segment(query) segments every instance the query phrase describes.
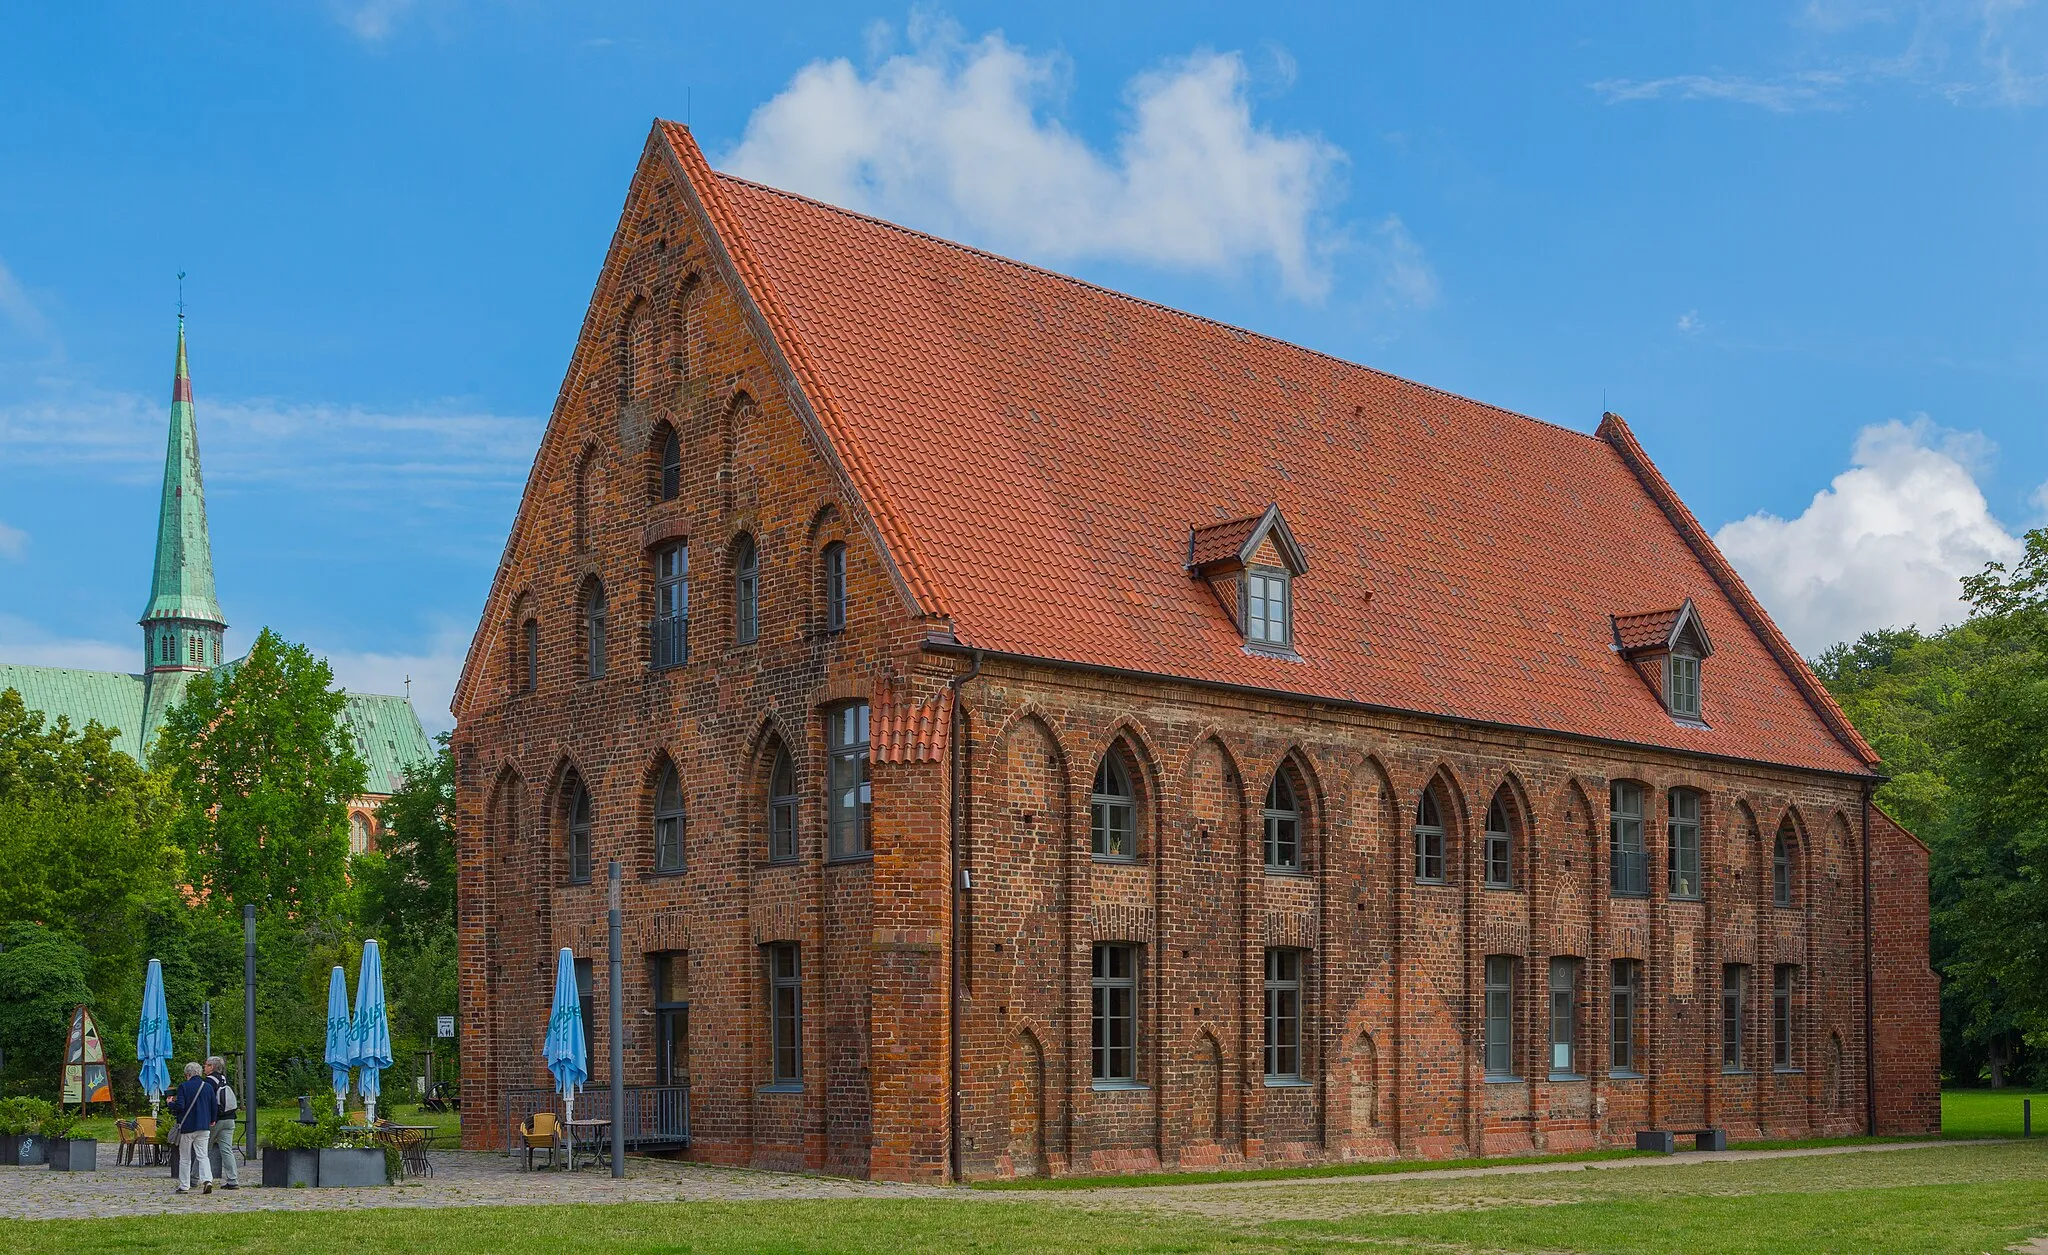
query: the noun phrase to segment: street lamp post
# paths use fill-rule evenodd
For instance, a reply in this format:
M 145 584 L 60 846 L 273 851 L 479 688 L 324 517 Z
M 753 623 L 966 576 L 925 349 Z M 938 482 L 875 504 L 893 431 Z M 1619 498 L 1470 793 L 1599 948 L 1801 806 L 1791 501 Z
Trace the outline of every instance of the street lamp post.
M 252 1161 L 257 1158 L 256 1041 L 256 906 L 246 903 L 243 909 L 245 941 L 245 968 L 243 1082 L 241 1105 L 246 1111 L 246 1144 L 245 1159 Z

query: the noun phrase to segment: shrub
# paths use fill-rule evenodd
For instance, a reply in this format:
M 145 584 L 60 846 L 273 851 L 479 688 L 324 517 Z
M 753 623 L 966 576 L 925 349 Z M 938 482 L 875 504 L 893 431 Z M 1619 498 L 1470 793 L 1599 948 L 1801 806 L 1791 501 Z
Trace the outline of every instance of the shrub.
M 0 1135 L 20 1135 L 39 1131 L 43 1119 L 49 1115 L 53 1105 L 44 1100 L 23 1096 L 0 1100 Z

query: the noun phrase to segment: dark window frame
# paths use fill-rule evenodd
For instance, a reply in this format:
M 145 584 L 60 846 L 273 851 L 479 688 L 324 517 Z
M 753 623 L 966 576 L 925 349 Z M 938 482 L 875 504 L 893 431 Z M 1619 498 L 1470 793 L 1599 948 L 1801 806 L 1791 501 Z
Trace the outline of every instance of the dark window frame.
M 1794 907 L 1797 876 L 1797 835 L 1788 822 L 1781 825 L 1775 834 L 1772 857 L 1772 893 L 1773 905 L 1780 908 Z
M 1513 865 L 1514 847 L 1514 828 L 1517 813 L 1505 785 L 1495 793 L 1488 807 L 1483 843 L 1484 869 L 1484 887 L 1494 889 L 1512 889 L 1516 887 Z
M 835 541 L 824 547 L 821 557 L 824 598 L 823 627 L 827 634 L 843 632 L 848 624 L 847 564 L 847 548 L 845 542 Z
M 1782 1071 L 1797 1070 L 1794 1044 L 1798 967 L 1791 964 L 1774 965 L 1773 976 L 1772 1045 L 1774 1069 Z
M 1699 791 L 1688 788 L 1672 788 L 1667 795 L 1667 893 L 1671 898 L 1696 901 L 1703 897 L 1702 866 L 1702 844 L 1704 805 L 1703 795 Z M 1689 814 L 1680 813 L 1689 809 Z
M 586 655 L 586 679 L 603 679 L 607 673 L 608 655 L 607 629 L 609 613 L 608 600 L 602 582 L 593 580 L 586 591 L 583 602 Z
M 1103 754 L 1093 780 L 1090 797 L 1091 855 L 1096 861 L 1131 863 L 1138 860 L 1138 800 L 1130 769 L 1116 744 Z
M 653 814 L 654 842 L 654 871 L 659 874 L 671 874 L 686 871 L 687 808 L 678 772 L 672 762 L 665 764 L 656 786 Z
M 1305 1081 L 1303 1066 L 1304 1034 L 1304 990 L 1306 982 L 1306 951 L 1298 948 L 1268 948 L 1265 952 L 1264 1011 L 1264 1079 L 1267 1084 L 1299 1084 Z
M 587 785 L 578 777 L 573 782 L 569 796 L 565 848 L 565 859 L 568 883 L 576 885 L 589 884 L 592 871 L 592 841 L 594 826 L 594 800 Z
M 537 617 L 530 617 L 525 620 L 523 631 L 525 681 L 523 692 L 537 692 L 540 664 L 540 632 Z
M 1701 720 L 1701 658 L 1687 650 L 1673 650 L 1665 656 L 1664 676 L 1666 705 L 1670 714 L 1677 718 L 1696 721 Z
M 1243 581 L 1245 635 L 1247 644 L 1256 651 L 1291 652 L 1293 647 L 1293 620 L 1291 587 L 1292 573 L 1283 568 L 1262 565 L 1246 568 Z
M 1613 896 L 1648 897 L 1644 802 L 1648 792 L 1645 786 L 1633 780 L 1616 780 L 1610 785 L 1610 891 Z M 1631 800 L 1632 810 L 1624 807 L 1624 798 Z
M 742 534 L 734 544 L 734 638 L 737 645 L 753 644 L 759 637 L 759 549 L 751 535 Z
M 1727 1072 L 1745 1072 L 1746 1020 L 1748 1009 L 1749 968 L 1747 964 L 1723 964 L 1721 1023 L 1721 1043 L 1722 1071 Z
M 779 742 L 772 757 L 768 778 L 768 857 L 771 862 L 795 862 L 798 857 L 797 828 L 801 796 L 794 758 Z
M 650 628 L 651 645 L 650 662 L 654 670 L 665 670 L 686 665 L 689 660 L 689 546 L 687 541 L 677 541 L 657 548 L 654 555 L 655 599 Z
M 764 947 L 767 980 L 770 1060 L 770 1084 L 776 1086 L 800 1086 L 803 1082 L 802 1017 L 802 975 L 799 948 L 795 942 L 776 942 Z
M 1093 945 L 1091 975 L 1091 1080 L 1099 1087 L 1131 1087 L 1140 1084 L 1140 982 L 1141 960 L 1138 945 L 1120 942 L 1100 942 Z
M 673 968 L 682 967 L 684 986 L 688 979 L 688 951 L 664 951 L 648 954 L 650 978 L 650 1005 L 655 1024 L 656 1083 L 662 1085 L 687 1085 L 689 1080 L 688 1035 L 689 998 L 674 998 L 676 985 L 672 978 Z M 675 1065 L 680 1052 L 682 1067 L 679 1075 Z
M 1640 1075 L 1636 1069 L 1636 1037 L 1638 1013 L 1642 994 L 1642 965 L 1637 959 L 1613 959 L 1610 966 L 1610 1003 L 1609 1007 L 1610 1055 L 1610 1073 Z
M 1443 809 L 1433 785 L 1424 789 L 1417 802 L 1413 827 L 1414 863 L 1414 878 L 1417 883 L 1436 884 L 1447 883 L 1447 830 L 1443 817 Z
M 1285 766 L 1275 772 L 1262 809 L 1265 869 L 1269 872 L 1299 873 L 1305 870 L 1301 841 L 1302 815 L 1299 793 L 1289 779 Z
M 1506 954 L 1489 954 L 1483 960 L 1483 1066 L 1485 1078 L 1490 1081 L 1521 1079 L 1515 1064 L 1516 1025 L 1515 1020 L 1515 986 L 1519 965 L 1517 956 Z
M 661 448 L 658 475 L 658 499 L 664 502 L 677 499 L 680 492 L 681 456 L 679 434 L 673 427 L 669 427 Z
M 871 826 L 872 796 L 870 746 L 870 708 L 867 702 L 851 702 L 834 707 L 827 712 L 828 736 L 828 858 L 834 861 L 864 858 L 871 854 Z
M 1572 956 L 1551 956 L 1548 970 L 1549 1070 L 1552 1077 L 1578 1076 L 1579 1048 L 1577 1025 L 1579 975 L 1582 965 L 1581 960 Z

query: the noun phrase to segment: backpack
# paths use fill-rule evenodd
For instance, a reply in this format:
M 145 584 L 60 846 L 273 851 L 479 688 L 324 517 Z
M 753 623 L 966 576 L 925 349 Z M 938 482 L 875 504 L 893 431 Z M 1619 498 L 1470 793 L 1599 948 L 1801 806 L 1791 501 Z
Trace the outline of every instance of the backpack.
M 238 1111 L 238 1102 L 233 1090 L 224 1075 L 214 1075 L 208 1079 L 217 1088 L 216 1098 L 217 1118 L 225 1119 Z

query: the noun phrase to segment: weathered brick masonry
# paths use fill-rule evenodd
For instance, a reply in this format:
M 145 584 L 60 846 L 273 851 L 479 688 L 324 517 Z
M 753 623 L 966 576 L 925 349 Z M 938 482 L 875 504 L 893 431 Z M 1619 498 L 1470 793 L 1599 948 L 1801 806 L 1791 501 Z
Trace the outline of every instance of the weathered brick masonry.
M 1073 460 L 1076 422 L 1037 399 L 905 378 L 856 341 L 879 328 L 936 345 L 931 381 L 968 379 L 972 348 L 995 340 L 971 287 L 1053 281 L 959 249 L 961 278 L 903 277 L 902 296 L 848 285 L 844 320 L 788 287 L 787 236 L 736 206 L 785 202 L 710 172 L 681 128 L 659 125 L 643 155 L 456 696 L 465 1145 L 497 1145 L 507 1089 L 547 1085 L 539 1054 L 557 946 L 604 964 L 605 861 L 625 866 L 627 1081 L 655 1081 L 652 955 L 676 955 L 686 971 L 693 1158 L 901 1178 L 1554 1150 L 1629 1142 L 1638 1128 L 1718 1125 L 1743 1138 L 1938 1125 L 1924 848 L 1867 804 L 1871 761 L 1617 421 L 1558 456 L 1594 459 L 1571 493 L 1627 492 L 1657 532 L 1588 542 L 1644 565 L 1641 599 L 1572 619 L 1572 571 L 1541 572 L 1554 640 L 1506 667 L 1536 689 L 1600 668 L 1600 700 L 1541 693 L 1526 717 L 1486 695 L 1486 651 L 1403 609 L 1407 581 L 1482 589 L 1499 571 L 1402 573 L 1376 522 L 1361 528 L 1370 577 L 1343 575 L 1350 540 L 1286 490 L 1329 437 L 1280 434 L 1302 452 L 1293 474 L 1258 469 L 1249 512 L 1280 500 L 1316 567 L 1298 578 L 1299 655 L 1275 660 L 1241 648 L 1231 615 L 1171 554 L 1221 503 L 1157 520 L 1160 551 L 1101 558 L 1110 610 L 1047 617 L 1080 558 L 1018 483 L 977 497 L 1016 465 Z M 1683 601 L 1716 634 L 1702 721 L 1673 723 L 1650 690 L 1655 663 L 1613 654 L 1607 620 Z M 871 710 L 871 853 L 828 858 L 828 716 L 859 701 Z M 1136 947 L 1136 1077 L 1104 1085 L 1091 1072 L 1091 962 L 1099 942 Z M 801 1080 L 773 1085 L 767 946 L 794 942 L 802 963 Z M 1267 1076 L 1267 951 L 1302 955 L 1299 1076 Z M 1610 787 L 1621 780 L 1643 788 L 1649 893 L 1610 893 Z M 1125 765 L 1134 801 L 1136 857 L 1101 859 L 1091 849 L 1091 789 L 1106 754 Z M 657 667 L 655 552 L 681 541 L 688 554 L 688 661 Z M 1029 335 L 1128 348 L 1139 332 L 1090 312 L 1105 295 L 1070 284 Z M 1699 893 L 1666 892 L 1670 791 L 1699 799 Z M 1262 842 L 1275 773 L 1285 773 L 1300 811 L 1300 865 L 1271 869 Z M 1509 1066 L 1486 1068 L 1487 956 L 1513 956 Z M 655 791 L 672 764 L 686 794 L 683 868 L 656 871 Z M 770 858 L 771 767 L 781 749 L 796 766 L 796 858 Z M 1612 1067 L 1614 960 L 1641 964 L 1631 1069 Z M 1551 958 L 1575 958 L 1569 1074 L 1552 1069 Z M 1445 828 L 1442 884 L 1417 880 L 1413 825 L 1428 790 Z M 1219 641 L 1146 666 L 1110 649 L 1106 614 L 1135 625 L 1137 648 L 1181 638 Z M 592 798 L 590 883 L 569 883 L 570 791 L 579 780 Z M 1482 831 L 1497 797 L 1511 837 L 1509 888 L 1487 888 Z M 1415 391 L 1319 405 L 1361 438 Z M 1724 970 L 1751 972 L 1737 1060 L 1724 1061 Z M 758 569 L 758 639 L 741 640 L 739 555 L 750 540 Z M 846 624 L 828 621 L 823 554 L 846 552 Z M 603 674 L 592 677 L 585 609 L 599 586 L 607 609 Z M 1789 1061 L 1778 1062 L 1773 978 L 1792 975 Z M 1411 667 L 1381 688 L 1326 678 L 1335 656 L 1363 669 Z M 901 301 L 946 301 L 947 325 L 905 329 Z M 918 491 L 957 497 L 962 518 L 941 536 Z M 590 1054 L 602 1078 L 609 1048 L 599 979 Z M 664 499 L 661 453 L 672 430 L 683 453 L 672 499 Z M 840 215 L 852 227 L 825 252 L 894 229 Z M 1370 621 L 1389 612 L 1416 629 L 1414 646 Z M 1009 569 L 1006 545 L 1044 554 L 1042 567 Z M 1019 426 L 977 434 L 983 414 Z M 1877 997 L 1866 1015 L 1866 943 Z

